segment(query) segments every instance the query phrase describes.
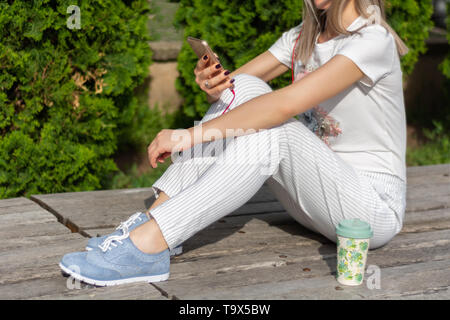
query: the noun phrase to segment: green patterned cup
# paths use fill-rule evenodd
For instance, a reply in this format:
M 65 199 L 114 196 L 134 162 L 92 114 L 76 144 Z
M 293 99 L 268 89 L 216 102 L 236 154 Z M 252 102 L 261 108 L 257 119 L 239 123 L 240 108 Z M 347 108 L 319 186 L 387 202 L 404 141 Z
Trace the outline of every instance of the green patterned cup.
M 362 284 L 364 276 L 365 264 L 366 264 L 370 238 L 374 235 L 369 224 L 359 219 L 342 220 L 336 229 L 337 239 L 337 269 L 336 278 L 338 282 L 344 285 L 356 286 Z

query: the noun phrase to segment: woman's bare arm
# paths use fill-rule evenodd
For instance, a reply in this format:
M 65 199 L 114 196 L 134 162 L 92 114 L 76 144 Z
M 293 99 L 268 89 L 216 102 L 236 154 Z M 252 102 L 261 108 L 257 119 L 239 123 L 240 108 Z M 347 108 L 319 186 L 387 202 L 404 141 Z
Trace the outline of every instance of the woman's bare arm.
M 217 101 L 221 92 L 227 88 L 232 87 L 231 83 L 228 80 L 239 74 L 244 73 L 256 76 L 266 82 L 267 82 L 277 77 L 285 72 L 289 69 L 277 59 L 268 51 L 267 51 L 259 55 L 231 73 L 226 76 L 218 72 L 224 71 L 222 66 L 218 71 L 214 65 L 206 67 L 206 66 L 209 61 L 201 59 L 200 58 L 194 71 L 196 77 L 196 81 L 199 86 L 207 95 L 207 101 L 210 103 Z M 208 82 L 212 82 L 213 89 L 209 89 L 204 87 L 205 80 L 209 79 Z
M 363 77 L 363 73 L 351 59 L 341 55 L 337 55 L 324 65 L 297 82 L 278 90 L 263 95 L 250 100 L 236 108 L 218 117 L 203 123 L 200 131 L 198 126 L 187 129 L 193 145 L 203 142 L 214 140 L 217 136 L 208 136 L 207 131 L 221 133 L 221 138 L 248 134 L 255 130 L 271 128 L 284 122 L 295 115 L 306 111 L 316 105 L 338 94 Z
M 242 66 L 231 73 L 230 76 L 232 78 L 238 74 L 244 73 L 252 75 L 258 77 L 264 81 L 267 82 L 279 76 L 285 72 L 290 69 L 276 59 L 269 51 L 265 51 L 265 52 L 259 55 Z

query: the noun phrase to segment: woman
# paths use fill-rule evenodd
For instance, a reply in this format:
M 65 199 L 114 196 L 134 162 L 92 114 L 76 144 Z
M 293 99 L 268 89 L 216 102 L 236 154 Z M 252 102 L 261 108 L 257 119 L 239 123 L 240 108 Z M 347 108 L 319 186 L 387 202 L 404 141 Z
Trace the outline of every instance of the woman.
M 194 71 L 197 83 L 207 94 L 212 105 L 200 124 L 186 130 L 162 130 L 149 146 L 148 152 L 152 168 L 172 154 L 174 162 L 153 186 L 157 199 L 146 213 L 138 213 L 111 236 L 104 238 L 92 251 L 66 254 L 60 264 L 61 268 L 78 279 L 97 285 L 110 285 L 138 281 L 163 281 L 169 278 L 170 251 L 202 229 L 245 204 L 266 182 L 289 214 L 302 225 L 325 236 L 332 241 L 336 241 L 335 227 L 342 219 L 359 218 L 370 223 L 374 233 L 370 248 L 376 248 L 385 244 L 401 230 L 406 203 L 406 168 L 405 164 L 406 126 L 399 55 L 407 53 L 407 48 L 385 21 L 383 2 L 378 0 L 305 0 L 303 23 L 287 31 L 265 52 L 232 73 L 223 69 L 220 64 L 207 67 L 210 56 L 200 59 Z M 275 92 L 266 83 L 290 69 L 294 61 L 295 82 Z

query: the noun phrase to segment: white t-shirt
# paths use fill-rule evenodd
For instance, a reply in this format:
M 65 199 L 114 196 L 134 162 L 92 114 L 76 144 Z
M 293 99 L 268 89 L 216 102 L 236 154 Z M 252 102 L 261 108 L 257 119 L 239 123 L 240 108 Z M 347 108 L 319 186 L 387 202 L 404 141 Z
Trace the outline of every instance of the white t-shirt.
M 377 24 L 370 24 L 351 36 L 341 35 L 323 43 L 316 43 L 313 54 L 306 64 L 299 61 L 294 65 L 295 82 L 316 69 L 338 54 L 346 56 L 354 62 L 366 76 L 336 96 L 299 115 L 300 120 L 342 158 L 356 168 L 364 170 L 389 173 L 397 176 L 406 182 L 406 120 L 402 82 L 402 72 L 394 38 L 385 28 Z M 285 32 L 268 50 L 281 62 L 291 68 L 293 48 L 301 26 L 301 24 Z M 366 24 L 367 20 L 359 16 L 346 30 L 353 31 Z

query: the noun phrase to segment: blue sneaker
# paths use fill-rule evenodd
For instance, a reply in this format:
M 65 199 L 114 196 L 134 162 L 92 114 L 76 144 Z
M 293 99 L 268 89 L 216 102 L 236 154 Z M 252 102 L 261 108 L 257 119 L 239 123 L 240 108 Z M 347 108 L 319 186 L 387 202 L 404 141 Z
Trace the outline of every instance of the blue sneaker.
M 122 235 L 125 227 L 130 231 L 136 228 L 142 224 L 147 222 L 150 220 L 146 214 L 142 212 L 137 212 L 129 217 L 125 222 L 121 222 L 120 224 L 113 233 L 99 237 L 93 237 L 89 239 L 85 249 L 88 251 L 95 249 L 98 249 L 101 244 L 105 241 L 105 239 L 113 235 L 118 236 Z M 170 250 L 170 256 L 174 256 L 182 254 L 182 244 Z
M 99 250 L 95 250 L 65 254 L 59 264 L 60 268 L 66 273 L 76 279 L 95 286 L 109 286 L 137 282 L 155 282 L 164 281 L 169 278 L 170 270 L 170 254 L 168 249 L 156 254 L 147 254 L 139 250 L 130 239 L 128 230 L 125 228 L 125 233 L 121 235 L 112 235 L 106 239 Z

